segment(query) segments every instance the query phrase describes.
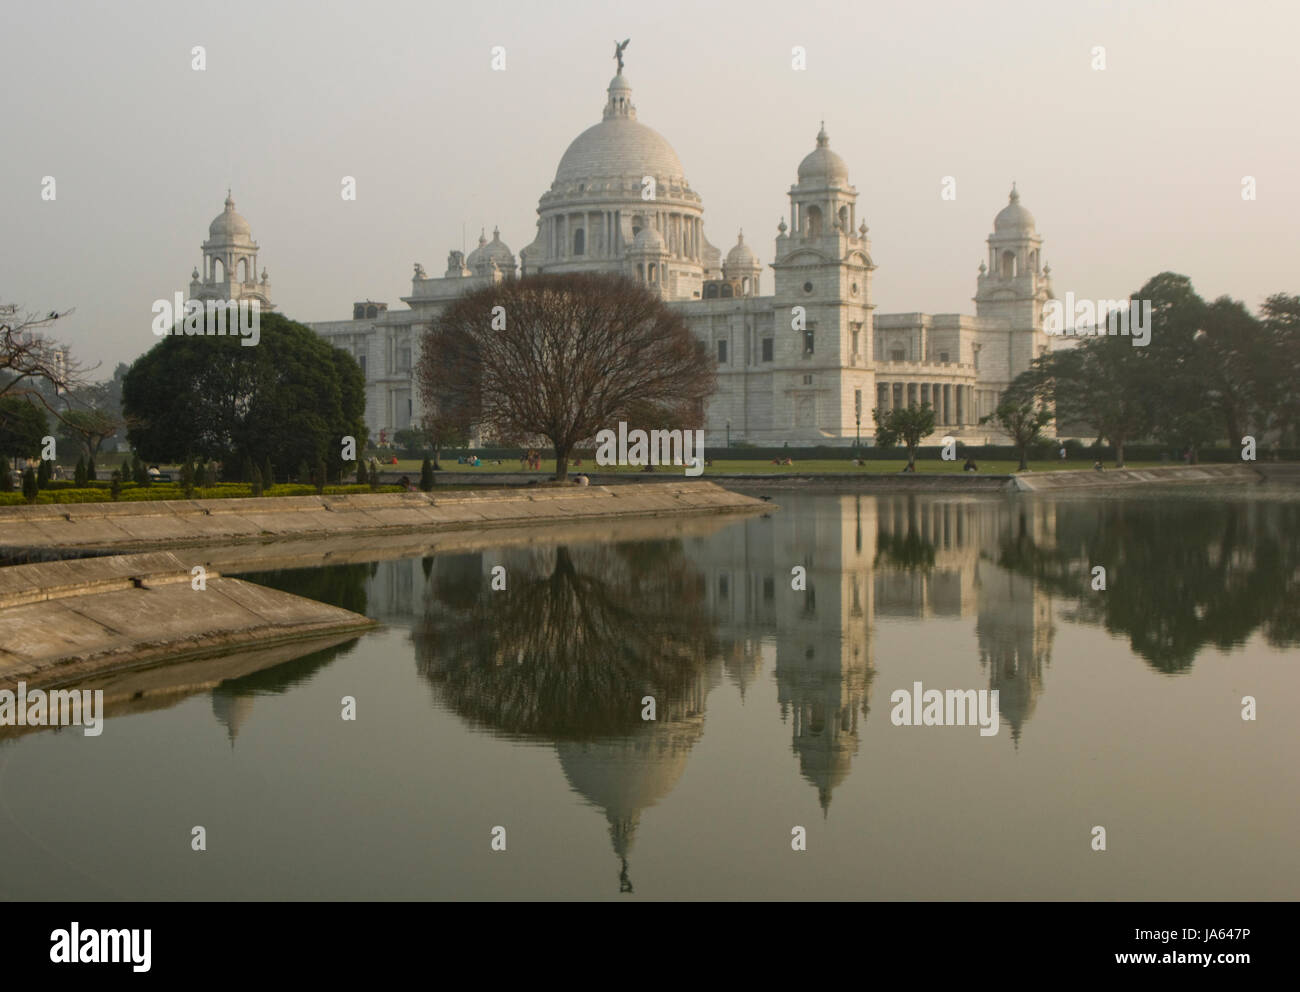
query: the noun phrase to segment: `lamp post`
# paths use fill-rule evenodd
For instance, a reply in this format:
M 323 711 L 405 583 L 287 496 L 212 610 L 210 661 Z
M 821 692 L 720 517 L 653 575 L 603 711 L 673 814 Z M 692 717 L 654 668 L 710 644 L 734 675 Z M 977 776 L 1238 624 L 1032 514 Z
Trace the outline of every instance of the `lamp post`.
M 855 391 L 855 420 L 856 428 L 855 453 L 860 456 L 860 433 L 861 411 L 861 390 Z
M 729 419 L 726 424 L 726 446 L 729 450 L 730 444 L 730 431 L 731 427 Z

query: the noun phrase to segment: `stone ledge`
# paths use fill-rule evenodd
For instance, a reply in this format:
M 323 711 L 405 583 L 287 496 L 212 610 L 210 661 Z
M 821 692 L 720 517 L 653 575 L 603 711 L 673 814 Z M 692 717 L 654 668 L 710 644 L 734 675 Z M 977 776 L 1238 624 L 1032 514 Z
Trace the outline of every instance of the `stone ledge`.
M 197 544 L 243 542 L 295 536 L 317 536 L 535 523 L 557 520 L 655 515 L 670 512 L 741 512 L 771 509 L 759 501 L 706 481 L 540 489 L 533 487 L 440 495 L 433 493 L 407 493 L 167 501 L 120 504 L 79 504 L 70 512 L 59 506 L 0 507 L 0 549 L 10 553 L 50 549 L 123 551 Z

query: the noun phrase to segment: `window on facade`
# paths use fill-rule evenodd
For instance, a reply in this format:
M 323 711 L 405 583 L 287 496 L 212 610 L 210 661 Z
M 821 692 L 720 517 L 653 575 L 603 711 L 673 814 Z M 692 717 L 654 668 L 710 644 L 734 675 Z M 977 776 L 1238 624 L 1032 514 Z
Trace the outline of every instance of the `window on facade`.
M 805 355 L 812 355 L 815 349 L 814 332 L 811 328 L 804 330 L 804 351 Z
M 761 347 L 762 361 L 767 362 L 773 361 L 774 342 L 772 338 L 763 338 Z
M 720 340 L 717 342 L 718 356 L 718 362 L 721 364 L 727 364 L 727 340 Z
M 891 361 L 897 362 L 901 362 L 905 360 L 905 353 L 903 349 L 899 348 L 891 349 L 890 357 Z
M 803 375 L 802 381 L 804 385 L 812 385 L 813 379 L 813 375 Z
M 720 600 L 726 600 L 729 596 L 729 576 L 725 574 L 721 574 L 718 578 L 718 595 Z
M 357 356 L 357 361 L 360 367 L 363 377 L 366 375 L 367 367 L 367 357 L 363 354 Z
M 574 230 L 573 241 L 573 255 L 583 255 L 585 251 L 585 231 L 581 229 Z
M 765 577 L 763 581 L 763 599 L 766 601 L 772 601 L 775 597 L 775 582 L 773 577 Z
M 949 352 L 945 351 L 941 351 L 939 354 L 939 362 L 943 364 L 949 363 Z
M 852 354 L 856 357 L 859 353 L 859 339 L 860 325 L 854 324 L 852 327 Z
M 411 348 L 408 346 L 398 348 L 397 357 L 397 372 L 409 372 L 411 369 Z

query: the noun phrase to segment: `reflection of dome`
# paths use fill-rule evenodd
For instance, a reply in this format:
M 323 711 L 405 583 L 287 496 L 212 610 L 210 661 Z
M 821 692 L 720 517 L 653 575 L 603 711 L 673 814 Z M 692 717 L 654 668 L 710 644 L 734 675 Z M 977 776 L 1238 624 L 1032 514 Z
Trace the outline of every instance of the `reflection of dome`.
M 247 720 L 252 710 L 254 697 L 250 694 L 238 695 L 216 689 L 212 695 L 212 708 L 217 721 L 226 728 L 232 748 L 240 730 Z
M 820 183 L 847 182 L 848 176 L 847 166 L 842 158 L 829 149 L 829 140 L 823 125 L 817 136 L 817 147 L 801 161 L 798 167 L 798 182 Z
M 593 742 L 557 742 L 556 749 L 565 775 L 573 789 L 606 813 L 615 852 L 625 858 L 630 851 L 641 812 L 655 804 L 673 789 L 685 768 L 695 735 L 679 733 L 669 727 L 667 736 L 658 733 L 659 724 L 651 724 L 645 731 L 633 737 Z
M 994 232 L 1000 234 L 1033 234 L 1035 230 L 1035 220 L 1033 216 L 1027 209 L 1020 205 L 1018 192 L 1014 184 L 1009 197 L 1009 204 L 997 214 L 994 223 Z
M 247 240 L 251 238 L 251 229 L 248 223 L 235 209 L 234 201 L 228 191 L 223 213 L 217 216 L 210 225 L 209 236 L 213 241 L 226 241 Z

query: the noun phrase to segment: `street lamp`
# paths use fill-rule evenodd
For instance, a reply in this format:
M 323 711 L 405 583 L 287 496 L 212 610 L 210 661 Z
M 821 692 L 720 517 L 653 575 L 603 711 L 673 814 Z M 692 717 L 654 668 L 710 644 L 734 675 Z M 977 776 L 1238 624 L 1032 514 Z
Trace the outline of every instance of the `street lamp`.
M 856 429 L 855 452 L 860 456 L 860 434 L 861 412 L 861 390 L 855 390 L 855 417 Z
M 729 450 L 730 444 L 730 431 L 731 427 L 729 419 L 726 424 L 726 446 Z

